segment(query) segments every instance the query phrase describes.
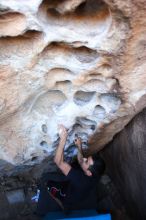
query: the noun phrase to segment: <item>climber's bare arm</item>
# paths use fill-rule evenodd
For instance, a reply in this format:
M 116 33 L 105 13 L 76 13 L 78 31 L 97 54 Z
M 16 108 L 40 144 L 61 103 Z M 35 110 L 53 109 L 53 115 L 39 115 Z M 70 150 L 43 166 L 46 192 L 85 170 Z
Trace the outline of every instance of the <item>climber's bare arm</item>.
M 67 136 L 67 132 L 66 128 L 62 125 L 61 124 L 59 129 L 62 131 L 58 132 L 61 134 L 59 134 L 60 138 L 59 144 L 56 150 L 55 157 L 54 156 L 54 161 L 56 164 L 60 169 L 63 173 L 63 174 L 67 176 L 70 170 L 71 170 L 71 166 L 67 163 L 64 160 L 64 147 L 66 142 Z
M 78 137 L 75 139 L 75 143 L 78 149 L 78 153 L 77 156 L 79 164 L 82 165 L 84 161 L 82 149 L 82 143 L 81 138 Z

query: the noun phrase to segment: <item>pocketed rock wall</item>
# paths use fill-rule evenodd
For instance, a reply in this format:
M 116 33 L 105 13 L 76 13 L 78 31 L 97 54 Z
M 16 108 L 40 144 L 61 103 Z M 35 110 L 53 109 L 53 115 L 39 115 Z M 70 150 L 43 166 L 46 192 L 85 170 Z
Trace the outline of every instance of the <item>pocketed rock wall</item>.
M 53 157 L 58 141 L 58 124 L 64 124 L 68 129 L 68 137 L 66 147 L 66 154 L 68 154 L 68 148 L 73 142 L 76 133 L 83 138 L 83 145 L 86 149 L 88 138 L 89 140 L 89 149 L 90 153 L 96 152 L 105 146 L 113 137 L 118 132 L 131 120 L 133 116 L 143 109 L 146 105 L 145 99 L 146 89 L 146 65 L 145 61 L 146 53 L 146 1 L 142 0 L 125 1 L 117 0 L 43 0 L 25 0 L 21 1 L 17 0 L 0 0 L 0 160 L 0 170 L 8 172 L 11 166 L 18 166 L 21 168 L 25 165 L 33 165 L 38 164 L 47 157 Z M 70 151 L 72 155 L 77 152 Z

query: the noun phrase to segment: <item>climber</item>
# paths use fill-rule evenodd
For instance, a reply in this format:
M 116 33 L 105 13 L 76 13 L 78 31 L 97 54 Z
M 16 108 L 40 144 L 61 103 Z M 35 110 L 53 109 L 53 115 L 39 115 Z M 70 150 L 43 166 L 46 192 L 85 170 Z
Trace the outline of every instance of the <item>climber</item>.
M 84 201 L 89 199 L 89 196 L 92 190 L 94 196 L 92 197 L 96 197 L 95 189 L 99 180 L 105 169 L 105 165 L 102 159 L 98 156 L 94 157 L 90 156 L 88 158 L 84 158 L 83 156 L 81 139 L 78 136 L 75 140 L 75 144 L 78 149 L 77 159 L 79 163 L 71 164 L 67 163 L 64 159 L 64 148 L 67 138 L 67 132 L 66 128 L 62 125 L 60 125 L 60 130 L 59 134 L 60 138 L 59 144 L 56 150 L 54 161 L 63 174 L 64 178 L 64 181 L 50 182 L 50 178 L 45 184 L 40 194 L 40 198 L 38 204 L 38 213 L 44 213 L 48 211 L 56 211 L 59 209 L 66 211 L 72 210 L 77 208 L 82 209 L 84 205 Z M 54 201 L 58 204 L 58 208 L 56 207 L 51 210 L 49 207 L 53 205 Z
M 97 175 L 100 170 L 99 169 L 99 168 L 102 169 L 104 168 L 103 161 L 101 158 L 96 161 L 93 160 L 92 156 L 90 156 L 87 158 L 85 158 L 83 157 L 82 146 L 81 138 L 77 137 L 75 140 L 75 145 L 77 146 L 78 150 L 77 158 L 79 163 L 81 167 L 84 172 L 85 175 L 89 176 L 93 176 Z M 60 131 L 61 129 L 60 136 L 60 141 L 58 146 L 56 152 L 54 159 L 54 161 L 56 164 L 60 169 L 65 176 L 67 176 L 72 168 L 71 165 L 65 162 L 64 159 L 63 154 L 64 156 L 64 147 L 66 142 L 67 136 L 67 131 L 63 125 L 60 125 Z M 99 161 L 100 159 L 100 163 Z M 96 173 L 97 170 L 97 174 Z
M 98 156 L 95 160 L 91 155 L 87 158 L 83 158 L 82 145 L 81 138 L 77 137 L 75 140 L 75 145 L 77 146 L 78 150 L 77 158 L 80 166 L 76 166 L 76 168 L 64 161 L 64 147 L 66 142 L 67 136 L 67 131 L 63 125 L 61 125 L 60 128 L 61 132 L 60 133 L 60 141 L 55 154 L 54 161 L 59 168 L 66 177 L 66 178 L 69 182 L 69 184 L 68 188 L 66 192 L 66 196 L 63 200 L 63 204 L 68 210 L 75 203 L 76 203 L 85 199 L 87 195 L 87 191 L 89 195 L 89 193 L 94 187 L 97 183 L 104 171 L 105 167 L 103 160 L 99 157 Z

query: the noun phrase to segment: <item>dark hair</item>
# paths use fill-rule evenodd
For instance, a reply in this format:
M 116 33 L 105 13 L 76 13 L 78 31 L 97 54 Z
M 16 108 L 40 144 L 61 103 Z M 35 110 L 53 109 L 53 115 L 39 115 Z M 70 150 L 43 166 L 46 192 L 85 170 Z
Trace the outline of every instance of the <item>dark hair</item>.
M 99 156 L 96 155 L 91 157 L 93 158 L 93 165 L 90 165 L 88 169 L 89 171 L 90 169 L 90 173 L 91 172 L 93 177 L 100 178 L 101 176 L 104 172 L 105 168 L 105 164 L 103 159 L 98 155 Z

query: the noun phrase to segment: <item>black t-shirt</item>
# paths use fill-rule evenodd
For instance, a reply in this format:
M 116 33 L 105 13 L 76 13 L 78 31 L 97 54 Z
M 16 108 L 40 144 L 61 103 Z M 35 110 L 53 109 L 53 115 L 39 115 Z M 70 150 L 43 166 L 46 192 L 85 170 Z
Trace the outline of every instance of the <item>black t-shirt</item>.
M 69 209 L 74 203 L 79 203 L 84 200 L 84 199 L 88 197 L 89 193 L 96 187 L 97 179 L 91 176 L 84 175 L 86 174 L 80 169 L 71 168 L 71 169 L 66 178 L 69 182 L 66 193 L 66 197 L 63 199 L 63 203 L 65 207 Z

